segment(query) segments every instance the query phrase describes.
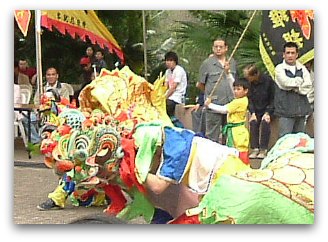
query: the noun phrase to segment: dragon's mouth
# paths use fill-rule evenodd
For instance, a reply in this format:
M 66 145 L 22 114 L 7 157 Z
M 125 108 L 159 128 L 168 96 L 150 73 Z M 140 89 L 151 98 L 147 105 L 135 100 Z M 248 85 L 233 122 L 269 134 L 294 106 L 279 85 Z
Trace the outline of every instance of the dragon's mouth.
M 99 151 L 97 155 L 98 157 L 102 157 L 106 155 L 108 152 L 109 148 L 107 146 L 106 148 L 104 147 L 103 149 Z
M 102 150 L 98 152 L 95 159 L 96 159 L 96 163 L 102 166 L 112 157 L 112 150 L 109 148 L 103 148 Z

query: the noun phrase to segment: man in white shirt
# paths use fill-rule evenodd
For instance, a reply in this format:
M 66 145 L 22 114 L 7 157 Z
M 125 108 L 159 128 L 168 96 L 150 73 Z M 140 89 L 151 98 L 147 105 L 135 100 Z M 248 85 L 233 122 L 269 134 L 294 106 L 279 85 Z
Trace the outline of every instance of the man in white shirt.
M 173 117 L 175 113 L 175 108 L 176 104 L 180 104 L 185 102 L 184 101 L 187 85 L 187 75 L 184 69 L 184 68 L 179 65 L 178 64 L 178 57 L 176 53 L 174 52 L 167 52 L 165 56 L 165 62 L 167 69 L 165 74 L 166 76 L 166 85 L 168 85 L 168 90 L 166 94 L 167 101 L 166 105 L 167 109 L 167 113 L 169 117 Z
M 306 116 L 311 113 L 311 107 L 307 96 L 313 89 L 313 87 L 310 74 L 304 65 L 303 65 L 297 60 L 298 56 L 298 47 L 296 43 L 292 42 L 287 42 L 284 46 L 283 58 L 284 58 L 283 62 L 275 67 L 275 85 L 276 83 L 274 102 L 274 115 L 278 117 L 279 121 L 279 137 L 289 133 L 305 132 L 305 124 Z
M 69 92 L 58 80 L 59 76 L 57 71 L 55 67 L 51 67 L 46 70 L 46 79 L 47 83 L 44 87 L 44 92 L 46 92 L 52 89 L 56 89 L 61 97 L 67 98 L 69 101 Z M 37 144 L 41 142 L 41 137 L 37 130 L 39 129 L 38 124 L 38 118 L 37 114 L 32 112 L 30 117 L 31 121 L 31 140 L 33 144 Z M 36 105 L 40 104 L 39 91 L 37 91 L 34 97 L 34 102 Z M 28 120 L 25 116 L 22 120 L 24 126 L 27 130 L 28 124 Z
M 61 82 L 59 82 L 59 76 L 58 72 L 55 67 L 51 67 L 46 70 L 46 84 L 43 89 L 45 93 L 51 89 L 57 89 L 58 93 L 59 93 L 60 97 L 63 97 L 69 100 L 70 100 L 69 94 L 69 90 L 63 86 Z M 39 92 L 37 92 L 34 97 L 34 102 L 35 104 L 39 104 Z

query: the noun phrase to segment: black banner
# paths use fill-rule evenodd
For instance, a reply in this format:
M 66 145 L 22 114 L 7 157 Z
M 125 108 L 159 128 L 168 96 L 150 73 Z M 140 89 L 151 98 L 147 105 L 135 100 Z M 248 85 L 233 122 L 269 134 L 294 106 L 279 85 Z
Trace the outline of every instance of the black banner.
M 299 61 L 304 64 L 314 58 L 314 10 L 264 10 L 262 13 L 262 23 L 260 41 L 260 50 L 261 56 L 266 67 L 271 76 L 274 77 L 274 69 L 276 65 L 282 62 L 283 46 L 286 42 L 294 42 L 298 45 L 299 51 Z

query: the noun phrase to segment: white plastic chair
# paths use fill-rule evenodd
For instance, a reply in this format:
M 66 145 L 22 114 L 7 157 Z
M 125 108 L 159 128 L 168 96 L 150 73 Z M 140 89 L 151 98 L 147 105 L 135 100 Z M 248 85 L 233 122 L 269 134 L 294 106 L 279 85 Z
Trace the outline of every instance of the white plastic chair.
M 74 95 L 74 90 L 72 85 L 68 83 L 61 83 L 65 89 L 66 88 L 69 92 L 69 95 L 72 96 Z
M 19 84 L 21 90 L 24 89 L 28 89 L 32 95 L 33 89 L 32 85 L 28 84 Z
M 26 148 L 28 145 L 28 138 L 23 125 L 21 118 L 21 114 L 17 113 L 14 113 L 14 128 L 15 138 L 18 137 L 18 130 L 19 130 L 25 146 Z M 21 96 L 22 104 L 27 104 L 30 102 L 31 96 L 31 91 L 28 89 L 21 89 Z
M 18 133 L 18 129 L 20 132 L 20 136 L 22 137 L 25 147 L 27 147 L 28 143 L 28 138 L 23 125 L 22 121 L 18 118 L 19 116 L 20 115 L 15 115 L 14 125 L 15 131 L 15 138 L 19 136 Z
M 22 104 L 29 104 L 31 97 L 31 92 L 30 90 L 25 88 L 21 88 L 20 92 L 21 91 Z

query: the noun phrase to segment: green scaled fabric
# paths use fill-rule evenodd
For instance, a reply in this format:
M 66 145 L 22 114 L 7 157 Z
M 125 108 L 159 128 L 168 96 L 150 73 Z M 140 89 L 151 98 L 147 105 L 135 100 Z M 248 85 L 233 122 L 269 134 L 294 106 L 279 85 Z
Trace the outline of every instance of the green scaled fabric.
M 199 218 L 202 224 L 211 224 L 222 223 L 226 221 L 232 221 L 232 223 L 241 224 L 314 224 L 314 214 L 310 211 L 292 200 L 269 188 L 259 183 L 245 181 L 231 176 L 223 175 L 211 189 L 203 198 L 198 207 L 203 211 L 199 214 Z
M 125 207 L 117 216 L 119 218 L 125 220 L 131 220 L 138 217 L 142 216 L 147 223 L 150 223 L 153 217 L 155 210 L 155 208 L 145 196 L 135 188 L 134 187 L 131 191 L 132 202 Z
M 151 123 L 146 123 L 138 125 L 135 132 L 133 136 L 135 140 L 135 143 L 138 148 L 137 155 L 136 153 L 135 163 L 137 171 L 138 171 L 136 175 L 139 183 L 144 183 L 149 172 L 154 154 L 158 146 L 160 146 L 162 142 L 162 127 L 160 123 L 156 122 L 149 122 Z
M 291 134 L 287 134 L 280 138 L 270 150 L 265 158 L 262 160 L 260 169 L 263 169 L 267 167 L 269 163 L 270 163 L 277 159 L 285 154 L 293 152 L 296 153 L 296 152 L 300 152 L 307 153 L 305 152 L 313 153 L 314 151 L 314 138 L 312 138 L 308 135 L 304 133 L 300 132 L 301 133 Z M 302 139 L 306 141 L 304 145 L 305 146 L 299 146 L 299 144 Z

